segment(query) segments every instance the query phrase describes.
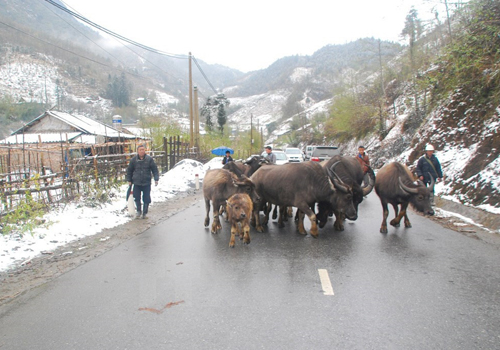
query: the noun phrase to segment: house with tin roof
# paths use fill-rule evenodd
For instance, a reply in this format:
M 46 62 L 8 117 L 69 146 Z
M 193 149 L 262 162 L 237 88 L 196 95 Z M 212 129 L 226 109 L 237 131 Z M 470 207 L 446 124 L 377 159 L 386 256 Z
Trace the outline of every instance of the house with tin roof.
M 133 141 L 141 138 L 125 130 L 121 130 L 84 116 L 49 110 L 12 133 L 11 135 L 0 141 L 0 143 L 5 144 L 16 145 L 56 143 L 66 143 L 88 145 L 98 145 L 100 144 Z

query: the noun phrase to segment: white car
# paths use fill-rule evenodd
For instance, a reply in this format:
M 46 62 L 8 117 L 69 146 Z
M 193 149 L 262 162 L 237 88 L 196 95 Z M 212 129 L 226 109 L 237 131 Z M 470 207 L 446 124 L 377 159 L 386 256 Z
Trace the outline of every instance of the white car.
M 302 151 L 298 148 L 293 148 L 289 147 L 291 148 L 286 148 L 285 151 L 286 155 L 288 156 L 289 162 L 303 162 L 304 160 L 304 156 Z
M 289 162 L 289 160 L 286 153 L 282 151 L 273 150 L 272 152 L 276 157 L 276 164 L 279 165 L 285 164 Z M 265 151 L 261 154 L 263 157 L 267 157 L 267 153 Z

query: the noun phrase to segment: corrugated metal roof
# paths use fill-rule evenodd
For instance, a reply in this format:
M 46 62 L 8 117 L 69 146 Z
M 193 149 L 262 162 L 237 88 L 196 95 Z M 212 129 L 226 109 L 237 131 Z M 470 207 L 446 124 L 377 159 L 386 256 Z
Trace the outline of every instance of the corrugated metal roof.
M 42 143 L 53 143 L 71 141 L 76 138 L 83 134 L 80 132 L 73 132 L 71 133 L 55 133 L 33 134 L 20 134 L 12 135 L 0 141 L 0 143 L 5 144 L 32 144 L 39 143 L 40 138 Z
M 62 121 L 75 128 L 85 134 L 117 138 L 118 137 L 129 139 L 133 139 L 137 136 L 122 132 L 112 127 L 87 117 L 79 115 L 74 115 L 67 113 L 55 111 L 46 111 L 46 112 L 33 120 L 21 128 L 13 132 L 12 135 L 17 134 L 22 134 L 22 131 L 42 118 L 47 115 L 49 115 Z

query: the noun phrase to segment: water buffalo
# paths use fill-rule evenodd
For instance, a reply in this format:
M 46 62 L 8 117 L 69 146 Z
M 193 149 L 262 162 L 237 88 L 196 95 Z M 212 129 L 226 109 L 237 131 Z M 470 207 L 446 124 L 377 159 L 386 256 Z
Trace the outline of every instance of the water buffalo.
M 256 192 L 253 182 L 247 177 L 243 175 L 243 176 L 239 178 L 233 173 L 224 169 L 214 169 L 212 170 L 208 170 L 203 181 L 203 192 L 205 200 L 206 210 L 206 216 L 204 224 L 206 228 L 210 222 L 209 214 L 210 208 L 210 201 L 212 201 L 213 209 L 213 222 L 211 232 L 216 233 L 222 228 L 219 220 L 219 208 L 231 196 L 236 193 L 247 193 L 252 199 L 252 201 L 258 201 L 259 197 Z
M 253 211 L 253 204 L 249 195 L 245 193 L 238 193 L 231 196 L 227 201 L 227 211 L 229 220 L 231 224 L 231 235 L 229 247 L 234 247 L 235 243 L 235 236 L 238 232 L 239 237 L 246 244 L 250 244 L 250 221 Z
M 247 159 L 243 162 L 239 161 L 229 162 L 224 165 L 223 168 L 230 171 L 234 173 L 239 177 L 243 174 L 249 177 L 258 169 L 261 165 L 269 163 L 268 159 L 261 156 L 252 156 Z
M 388 207 L 388 202 L 393 206 L 395 213 L 395 218 L 389 222 L 393 227 L 399 227 L 401 219 L 404 217 L 404 223 L 407 228 L 412 227 L 407 215 L 407 208 L 410 203 L 414 209 L 425 214 L 434 215 L 434 211 L 431 206 L 430 199 L 430 194 L 434 185 L 434 181 L 432 181 L 428 189 L 422 182 L 414 183 L 412 174 L 407 167 L 397 162 L 393 162 L 386 165 L 378 171 L 375 183 L 375 190 L 380 199 L 383 210 L 383 219 L 380 230 L 381 233 L 387 233 L 387 218 L 389 214 Z M 402 206 L 398 214 L 398 205 Z
M 351 204 L 351 209 L 348 215 L 355 215 L 355 210 L 352 204 L 352 194 L 349 194 L 349 189 L 339 183 L 336 179 L 332 182 L 328 177 L 322 167 L 317 162 L 304 162 L 302 163 L 290 163 L 278 166 L 268 165 L 263 166 L 254 173 L 251 178 L 262 201 L 274 204 L 281 207 L 290 206 L 297 207 L 303 214 L 299 216 L 298 230 L 302 234 L 306 234 L 304 227 L 303 220 L 304 212 L 311 221 L 311 228 L 310 233 L 314 238 L 318 235 L 315 212 L 310 209 L 318 202 L 327 202 L 334 203 L 339 198 L 339 193 L 345 194 L 341 197 L 347 197 Z M 260 221 L 258 208 L 254 208 L 254 218 L 257 230 L 263 232 Z M 266 219 L 268 219 L 269 212 L 267 212 Z
M 357 220 L 358 206 L 363 200 L 364 196 L 367 196 L 372 190 L 374 186 L 374 177 L 373 170 L 369 173 L 365 174 L 362 167 L 355 157 L 346 157 L 338 155 L 321 164 L 331 180 L 337 179 L 342 184 L 352 189 L 352 203 L 356 212 L 356 217 L 346 217 L 351 220 Z M 344 208 L 338 205 L 333 207 L 328 203 L 318 203 L 318 218 L 320 227 L 324 227 L 327 221 L 329 213 L 333 212 L 336 216 L 336 220 L 334 224 L 334 228 L 339 231 L 343 231 L 346 214 Z

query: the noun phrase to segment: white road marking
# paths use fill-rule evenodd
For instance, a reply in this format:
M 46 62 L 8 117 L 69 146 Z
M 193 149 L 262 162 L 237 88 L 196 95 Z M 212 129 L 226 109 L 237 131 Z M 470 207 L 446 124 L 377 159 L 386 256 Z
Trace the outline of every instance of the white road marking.
M 319 276 L 321 281 L 322 288 L 324 293 L 324 295 L 334 295 L 333 287 L 332 287 L 328 273 L 329 272 L 325 269 L 318 269 Z

